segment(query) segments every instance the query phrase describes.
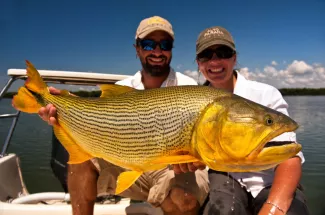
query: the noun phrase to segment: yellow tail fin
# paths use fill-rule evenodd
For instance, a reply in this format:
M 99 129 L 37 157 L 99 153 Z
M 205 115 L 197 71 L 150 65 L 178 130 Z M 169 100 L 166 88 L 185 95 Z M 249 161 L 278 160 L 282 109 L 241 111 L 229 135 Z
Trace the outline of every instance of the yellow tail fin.
M 27 70 L 27 74 L 28 78 L 25 83 L 26 88 L 36 93 L 41 93 L 45 90 L 47 90 L 47 86 L 46 84 L 41 77 L 39 73 L 34 66 L 30 62 L 26 60 Z
M 37 113 L 38 111 L 42 106 L 38 102 L 32 92 L 34 92 L 37 94 L 42 94 L 45 90 L 47 93 L 47 86 L 36 69 L 35 68 L 30 62 L 26 60 L 27 69 L 27 75 L 28 77 L 25 83 L 25 87 L 23 87 L 19 88 L 18 93 L 18 94 L 13 97 L 12 101 L 12 105 L 14 108 L 23 112 L 30 113 Z
M 18 94 L 13 97 L 12 101 L 12 105 L 14 108 L 23 112 L 30 113 L 37 113 L 41 106 L 36 100 L 35 98 L 29 90 L 24 87 L 20 87 L 18 91 Z

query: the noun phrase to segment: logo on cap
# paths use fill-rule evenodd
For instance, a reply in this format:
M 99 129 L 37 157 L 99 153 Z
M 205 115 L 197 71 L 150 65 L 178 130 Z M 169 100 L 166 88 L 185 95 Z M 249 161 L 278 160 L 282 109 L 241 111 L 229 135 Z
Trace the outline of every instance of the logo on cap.
M 148 25 L 157 24 L 168 24 L 165 20 L 159 17 L 151 17 L 150 20 L 149 18 L 147 23 Z
M 205 32 L 204 37 L 207 37 L 208 36 L 217 34 L 217 36 L 224 36 L 224 33 L 218 28 L 215 28 L 207 30 L 207 32 Z
M 137 29 L 135 39 L 139 38 L 142 39 L 147 35 L 152 32 L 157 30 L 161 30 L 167 32 L 174 40 L 174 33 L 171 24 L 165 19 L 161 17 L 157 16 L 152 16 L 154 17 L 147 18 L 141 21 Z

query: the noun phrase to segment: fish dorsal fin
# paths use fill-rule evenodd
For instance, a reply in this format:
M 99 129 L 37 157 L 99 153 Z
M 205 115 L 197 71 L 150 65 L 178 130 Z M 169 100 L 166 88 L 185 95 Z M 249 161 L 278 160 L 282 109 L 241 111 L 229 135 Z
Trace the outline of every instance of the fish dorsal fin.
M 69 91 L 64 89 L 65 90 L 61 90 L 60 93 L 61 96 L 70 96 L 70 92 Z
M 103 98 L 103 97 L 107 97 L 119 95 L 124 93 L 129 92 L 137 90 L 131 87 L 119 85 L 109 84 L 104 84 L 99 86 L 102 92 L 100 97 Z

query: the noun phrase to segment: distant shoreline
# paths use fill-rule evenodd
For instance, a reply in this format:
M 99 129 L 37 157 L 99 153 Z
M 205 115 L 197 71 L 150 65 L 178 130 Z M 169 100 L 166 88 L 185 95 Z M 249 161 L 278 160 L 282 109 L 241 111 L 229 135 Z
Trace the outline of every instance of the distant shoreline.
M 325 88 L 281 88 L 283 89 L 279 89 L 279 90 L 283 96 L 325 96 Z M 78 96 L 85 97 L 99 97 L 100 95 L 100 91 L 74 91 L 72 93 Z M 18 92 L 7 92 L 4 96 L 3 98 L 11 98 Z
M 325 88 L 281 88 L 283 89 L 279 89 L 279 90 L 283 96 L 300 96 L 304 95 L 313 96 L 324 96 L 325 94 Z

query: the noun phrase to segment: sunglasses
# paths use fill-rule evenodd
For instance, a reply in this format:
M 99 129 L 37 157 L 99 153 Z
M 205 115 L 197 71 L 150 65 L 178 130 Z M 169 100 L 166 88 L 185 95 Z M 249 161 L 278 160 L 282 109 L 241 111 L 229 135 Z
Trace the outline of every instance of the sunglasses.
M 159 42 L 158 42 L 151 40 L 147 39 L 145 40 L 141 40 L 137 43 L 142 47 L 143 50 L 149 51 L 153 51 L 156 47 L 158 44 L 162 51 L 170 51 L 173 47 L 173 41 L 169 40 L 163 40 Z
M 221 47 L 216 49 L 207 49 L 202 52 L 201 53 L 197 55 L 197 60 L 203 62 L 208 61 L 212 59 L 214 52 L 218 58 L 221 59 L 228 59 L 232 57 L 236 52 L 230 48 L 226 46 Z

